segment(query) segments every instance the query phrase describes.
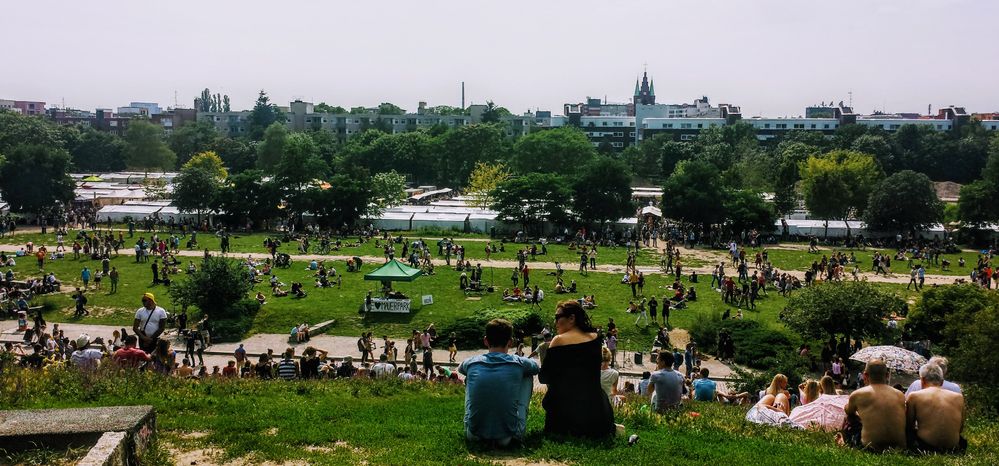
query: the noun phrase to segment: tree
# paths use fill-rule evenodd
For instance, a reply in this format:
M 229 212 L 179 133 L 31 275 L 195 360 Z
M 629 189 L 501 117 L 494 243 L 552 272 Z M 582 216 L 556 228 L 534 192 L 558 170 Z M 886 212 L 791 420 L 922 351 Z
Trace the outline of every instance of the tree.
M 727 195 L 724 204 L 724 211 L 733 234 L 739 237 L 743 237 L 752 230 L 756 230 L 762 233 L 773 231 L 776 220 L 776 216 L 771 206 L 765 202 L 758 192 L 746 190 L 739 190 Z
M 888 232 L 906 232 L 915 233 L 940 222 L 943 215 L 943 204 L 937 196 L 931 181 L 926 175 L 909 170 L 903 170 L 892 175 L 880 182 L 871 194 L 863 218 L 869 230 Z
M 495 163 L 477 162 L 472 172 L 465 190 L 465 195 L 471 198 L 469 205 L 478 208 L 489 208 L 494 202 L 492 195 L 496 187 L 510 178 L 510 174 L 505 165 L 500 162 Z
M 373 176 L 371 182 L 373 197 L 378 208 L 382 209 L 395 206 L 401 204 L 406 198 L 406 182 L 405 177 L 393 170 L 389 170 L 391 171 L 378 173 Z
M 923 290 L 916 304 L 906 317 L 905 330 L 913 340 L 928 340 L 932 343 L 943 345 L 948 348 L 957 347 L 961 342 L 961 338 L 945 338 L 947 333 L 945 329 L 949 323 L 953 321 L 955 315 L 971 315 L 988 308 L 999 306 L 999 297 L 977 286 L 970 284 L 949 286 L 929 287 Z
M 248 130 L 250 139 L 257 141 L 264 137 L 265 130 L 277 123 L 284 125 L 285 121 L 284 115 L 280 111 L 275 104 L 270 103 L 269 98 L 264 90 L 261 90 L 253 108 L 248 118 Z
M 961 187 L 959 196 L 958 205 L 960 220 L 970 226 L 978 228 L 995 221 L 999 216 L 995 204 L 996 188 L 985 180 L 978 180 Z
M 210 145 L 209 150 L 217 153 L 230 173 L 237 173 L 254 168 L 256 164 L 257 155 L 254 146 L 249 142 L 244 139 L 238 139 L 219 137 Z
M 582 131 L 573 127 L 563 127 L 531 133 L 521 138 L 515 143 L 510 163 L 510 167 L 515 173 L 524 174 L 535 172 L 546 173 L 566 173 L 571 174 L 596 157 L 596 151 Z
M 202 213 L 217 204 L 219 192 L 226 174 L 221 161 L 217 155 L 211 152 L 204 152 L 195 155 L 180 171 L 174 182 L 172 197 L 174 204 L 179 210 L 188 212 L 193 211 L 197 213 L 197 220 L 200 225 Z
M 125 170 L 126 164 L 124 153 L 125 143 L 121 138 L 110 133 L 99 131 L 88 126 L 81 126 L 80 131 L 80 138 L 69 149 L 75 169 L 86 172 L 107 172 Z
M 511 113 L 505 108 L 497 106 L 491 99 L 486 105 L 481 116 L 481 123 L 496 123 L 500 122 L 501 118 L 506 116 L 510 116 Z
M 872 155 L 879 163 L 882 169 L 887 173 L 894 173 L 897 169 L 897 162 L 893 149 L 887 139 L 883 135 L 863 134 L 856 138 L 850 146 L 851 150 Z
M 218 204 L 218 197 L 224 182 L 228 175 L 218 155 L 213 152 L 202 152 L 195 155 L 183 166 L 174 182 L 174 189 L 172 196 L 175 204 L 180 210 L 197 212 L 199 224 L 202 212 L 209 210 Z
M 331 106 L 325 103 L 326 102 L 322 102 L 314 106 L 314 111 L 317 113 L 342 114 L 347 113 L 347 110 L 340 106 Z
M 171 170 L 176 167 L 176 154 L 164 143 L 162 127 L 143 120 L 131 120 L 126 131 L 124 154 L 128 167 L 147 171 L 156 169 Z
M 168 137 L 168 144 L 170 148 L 177 156 L 179 165 L 183 166 L 194 154 L 205 151 L 210 149 L 215 140 L 219 138 L 219 134 L 215 127 L 211 122 L 203 121 L 193 121 L 186 123 L 173 131 Z
M 510 152 L 510 142 L 506 137 L 504 130 L 497 125 L 476 124 L 458 127 L 447 131 L 436 138 L 435 143 L 436 163 L 435 177 L 438 183 L 447 185 L 460 186 L 467 183 L 472 172 L 479 162 L 488 163 L 499 162 L 505 160 Z
M 498 185 L 492 196 L 495 200 L 492 208 L 498 212 L 498 217 L 520 223 L 526 231 L 531 231 L 534 226 L 539 226 L 544 222 L 558 225 L 565 222 L 572 192 L 567 181 L 559 175 L 548 173 L 531 173 L 518 177 L 512 178 Z M 540 227 L 534 230 L 540 232 Z
M 702 160 L 687 160 L 679 163 L 676 169 L 665 182 L 662 206 L 663 216 L 692 224 L 701 225 L 706 229 L 709 224 L 721 223 L 725 218 L 721 207 L 724 194 L 719 171 L 712 163 Z
M 801 190 L 806 206 L 814 217 L 826 219 L 826 228 L 830 219 L 838 219 L 847 220 L 851 214 L 862 215 L 871 193 L 882 174 L 872 156 L 852 151 L 836 150 L 818 157 L 811 156 L 799 166 L 801 177 Z
M 369 213 L 373 198 L 372 183 L 371 177 L 365 169 L 354 167 L 338 173 L 329 179 L 329 189 L 321 189 L 313 186 L 307 190 L 305 197 L 310 201 L 311 211 L 316 214 L 320 222 L 325 225 L 333 228 L 352 227 L 363 217 Z
M 275 182 L 263 182 L 264 172 L 251 169 L 230 176 L 225 184 L 220 187 L 216 200 L 215 208 L 221 213 L 230 225 L 243 226 L 248 223 L 252 225 L 262 225 L 266 220 L 279 216 L 278 204 L 280 199 L 280 192 Z
M 818 283 L 795 292 L 788 300 L 787 306 L 781 315 L 781 320 L 792 330 L 807 338 L 823 339 L 840 335 L 850 339 L 874 340 L 885 336 L 887 329 L 883 321 L 893 313 L 901 312 L 904 302 L 893 293 L 864 281 L 862 282 L 838 282 Z
M 69 154 L 63 149 L 57 146 L 46 146 L 34 144 L 27 144 L 13 148 L 0 163 L 0 193 L 12 211 L 39 214 L 43 214 L 49 209 L 60 204 L 68 206 L 73 199 L 74 183 L 68 174 L 71 162 Z
M 596 224 L 602 225 L 606 222 L 613 221 L 634 215 L 635 206 L 631 198 L 631 174 L 626 163 L 605 157 L 600 157 L 583 167 L 574 183 L 573 210 L 582 223 L 589 225 Z
M 274 173 L 279 163 L 283 157 L 288 136 L 288 131 L 285 125 L 278 123 L 274 123 L 267 128 L 262 141 L 257 148 L 257 167 L 268 173 Z
M 406 111 L 400 107 L 394 104 L 386 102 L 382 102 L 384 103 L 379 104 L 377 112 L 380 115 L 402 115 L 406 113 Z
M 0 154 L 10 154 L 19 145 L 41 145 L 51 147 L 65 147 L 64 135 L 56 125 L 39 116 L 25 116 L 4 110 L 0 110 Z
M 798 207 L 798 194 L 797 185 L 800 180 L 799 167 L 809 156 L 820 153 L 819 147 L 802 142 L 791 140 L 785 140 L 778 144 L 775 150 L 775 159 L 772 164 L 771 183 L 774 194 L 774 205 L 776 212 L 780 215 L 788 215 Z
M 253 285 L 247 274 L 246 268 L 240 261 L 232 260 L 222 257 L 207 257 L 201 264 L 194 273 L 187 275 L 186 279 L 175 282 L 169 289 L 169 293 L 174 303 L 183 307 L 194 306 L 216 319 L 226 319 L 239 317 L 237 303 L 247 297 Z
M 200 96 L 194 99 L 194 108 L 200 112 L 230 112 L 230 100 L 228 95 L 216 94 L 212 94 L 210 89 L 206 88 L 201 92 Z

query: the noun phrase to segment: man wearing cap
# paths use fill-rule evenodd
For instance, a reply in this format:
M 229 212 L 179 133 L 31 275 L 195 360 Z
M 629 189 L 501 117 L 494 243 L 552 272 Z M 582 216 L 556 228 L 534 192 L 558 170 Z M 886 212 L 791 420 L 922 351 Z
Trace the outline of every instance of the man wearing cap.
M 164 330 L 167 316 L 166 312 L 163 308 L 156 305 L 155 298 L 152 293 L 147 292 L 142 297 L 143 306 L 136 311 L 132 329 L 139 339 L 139 348 L 148 353 L 155 351 L 157 340 Z
M 101 349 L 94 348 L 90 347 L 91 341 L 90 336 L 86 334 L 81 334 L 75 341 L 76 350 L 71 355 L 71 361 L 73 365 L 81 369 L 88 370 L 95 370 L 99 365 L 105 350 L 102 338 L 95 338 L 94 343 L 101 346 Z

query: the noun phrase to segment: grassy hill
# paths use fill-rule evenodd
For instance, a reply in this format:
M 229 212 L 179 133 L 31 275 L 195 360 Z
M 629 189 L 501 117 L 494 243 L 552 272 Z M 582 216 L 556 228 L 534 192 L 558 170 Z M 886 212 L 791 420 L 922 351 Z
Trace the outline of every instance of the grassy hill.
M 266 461 L 317 464 L 461 464 L 484 464 L 514 458 L 530 462 L 577 464 L 848 464 L 999 464 L 999 421 L 972 416 L 965 433 L 970 445 L 967 455 L 959 457 L 919 457 L 902 454 L 872 454 L 835 447 L 831 434 L 787 430 L 745 423 L 745 408 L 693 402 L 674 415 L 664 416 L 649 413 L 638 400 L 617 409 L 616 420 L 641 437 L 638 443 L 630 448 L 622 437 L 606 443 L 547 439 L 541 433 L 544 417 L 539 394 L 531 403 L 527 440 L 522 448 L 501 452 L 487 451 L 463 441 L 463 386 L 364 380 L 331 380 L 298 382 L 239 380 L 186 381 L 147 374 L 86 374 L 54 368 L 43 373 L 9 370 L 0 377 L 0 406 L 10 409 L 150 404 L 157 408 L 162 451 L 174 455 L 193 450 L 211 449 L 218 452 L 215 463 L 241 459 L 254 463 Z

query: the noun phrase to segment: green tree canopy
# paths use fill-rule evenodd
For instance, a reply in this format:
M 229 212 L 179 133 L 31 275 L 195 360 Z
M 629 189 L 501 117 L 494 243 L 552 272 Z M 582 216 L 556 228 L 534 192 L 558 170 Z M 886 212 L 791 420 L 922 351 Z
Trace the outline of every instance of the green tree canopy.
M 41 214 L 59 203 L 68 206 L 73 199 L 74 183 L 68 174 L 71 162 L 69 154 L 60 147 L 28 144 L 15 147 L 0 162 L 0 192 L 12 211 L 37 214 Z
M 371 182 L 373 198 L 378 208 L 382 209 L 395 206 L 401 204 L 406 198 L 406 178 L 393 170 L 386 172 L 376 173 L 372 178 Z
M 288 131 L 285 125 L 278 123 L 274 123 L 267 128 L 263 136 L 263 140 L 257 147 L 257 156 L 256 161 L 258 167 L 267 173 L 274 173 L 277 169 L 278 165 L 284 156 L 285 149 L 288 136 Z
M 188 122 L 177 128 L 168 136 L 168 144 L 170 148 L 177 156 L 177 160 L 179 165 L 183 166 L 194 154 L 210 150 L 213 144 L 220 136 L 214 125 L 210 122 L 204 121 L 194 121 Z
M 264 172 L 251 169 L 240 172 L 229 177 L 226 183 L 220 187 L 215 206 L 222 213 L 229 224 L 243 227 L 247 222 L 262 227 L 266 220 L 277 217 L 280 212 L 278 208 L 281 194 L 276 182 L 263 182 Z
M 665 182 L 662 204 L 662 212 L 665 217 L 692 224 L 705 225 L 720 223 L 725 219 L 721 204 L 725 197 L 719 171 L 712 163 L 702 160 L 687 160 L 679 163 L 674 171 Z
M 80 130 L 80 138 L 69 149 L 75 169 L 86 172 L 107 172 L 123 170 L 127 167 L 124 154 L 125 148 L 125 143 L 121 138 L 110 133 L 100 131 L 88 126 L 82 126 Z
M 596 151 L 583 132 L 576 128 L 570 127 L 562 127 L 553 129 L 531 133 L 519 139 L 514 145 L 512 156 L 510 162 L 511 169 L 516 173 L 525 174 L 534 172 L 545 173 L 559 173 L 574 174 L 583 166 L 596 157 Z
M 937 196 L 931 181 L 926 175 L 909 170 L 903 170 L 892 175 L 880 182 L 871 194 L 863 218 L 869 230 L 888 232 L 916 232 L 927 228 L 940 222 L 943 215 L 943 204 Z
M 125 148 L 124 152 L 128 167 L 147 171 L 156 169 L 173 170 L 176 166 L 176 154 L 164 143 L 162 127 L 143 120 L 131 120 L 125 135 Z
M 494 125 L 477 124 L 458 127 L 447 131 L 435 138 L 436 167 L 436 181 L 441 184 L 462 186 L 467 183 L 472 172 L 478 163 L 493 163 L 505 160 L 510 152 L 510 143 L 501 127 Z
M 0 154 L 10 154 L 19 145 L 40 145 L 52 147 L 63 147 L 66 142 L 64 136 L 59 127 L 40 116 L 25 116 L 4 110 L 0 110 Z
M 568 182 L 561 176 L 549 173 L 531 173 L 510 179 L 498 185 L 492 196 L 495 200 L 493 207 L 498 213 L 498 218 L 512 220 L 522 225 L 526 231 L 537 231 L 543 221 L 557 225 L 564 223 L 567 218 L 567 210 L 570 204 L 572 192 Z
M 807 338 L 822 339 L 835 336 L 873 340 L 883 337 L 887 330 L 885 319 L 893 313 L 899 313 L 902 309 L 903 301 L 893 293 L 868 282 L 835 282 L 821 283 L 801 289 L 790 297 L 781 318 L 789 328 Z
M 862 215 L 872 191 L 883 174 L 872 156 L 852 151 L 836 150 L 818 157 L 812 155 L 798 167 L 801 177 L 801 190 L 806 206 L 814 217 L 825 219 L 847 219 L 851 214 Z
M 599 157 L 583 167 L 573 184 L 573 210 L 582 223 L 589 225 L 614 221 L 634 215 L 635 206 L 631 198 L 631 176 L 629 168 L 624 162 L 605 157 Z
M 264 137 L 265 130 L 275 123 L 285 125 L 285 117 L 275 104 L 271 103 L 265 91 L 261 90 L 253 108 L 248 118 L 248 131 L 250 139 L 257 141 Z
M 774 230 L 776 216 L 771 205 L 765 202 L 758 192 L 746 190 L 738 190 L 727 195 L 724 204 L 724 210 L 733 234 L 739 237 L 743 237 L 752 230 L 756 230 L 762 234 Z
M 394 104 L 388 102 L 384 102 L 378 105 L 378 115 L 402 115 L 406 113 L 406 110 Z
M 348 113 L 347 110 L 340 106 L 331 106 L 325 103 L 326 102 L 322 102 L 314 106 L 314 111 L 317 113 L 343 114 Z

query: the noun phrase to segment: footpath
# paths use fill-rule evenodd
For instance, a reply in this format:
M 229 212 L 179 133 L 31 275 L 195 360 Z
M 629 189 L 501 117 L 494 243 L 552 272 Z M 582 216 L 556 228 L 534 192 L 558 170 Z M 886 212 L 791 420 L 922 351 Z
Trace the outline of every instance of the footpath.
M 229 360 L 234 360 L 233 352 L 242 344 L 251 362 L 255 363 L 260 354 L 265 354 L 271 349 L 277 356 L 290 347 L 296 350 L 296 356 L 300 356 L 306 347 L 311 346 L 328 353 L 329 358 L 339 361 L 348 356 L 353 357 L 355 365 L 360 365 L 360 353 L 357 349 L 357 337 L 324 335 L 314 335 L 308 342 L 297 343 L 286 334 L 255 334 L 239 342 L 213 344 L 204 351 L 204 362 L 211 372 L 211 366 L 225 367 Z M 642 371 L 655 371 L 655 362 L 650 360 L 647 349 L 642 355 L 641 365 L 637 363 L 630 347 L 628 351 L 619 351 L 617 357 L 618 369 L 624 377 L 640 377 Z M 59 327 L 69 339 L 73 339 L 84 333 L 92 338 L 101 337 L 108 341 L 118 326 L 71 323 L 48 323 Z M 462 349 L 458 351 L 454 363 L 449 362 L 449 354 L 446 348 L 434 348 L 433 359 L 435 365 L 454 367 L 463 360 L 485 352 L 484 348 L 472 350 Z M 10 342 L 19 343 L 23 341 L 23 332 L 18 332 L 15 320 L 0 321 L 0 343 Z M 702 366 L 709 369 L 713 379 L 726 379 L 732 375 L 732 370 L 720 361 L 712 358 L 702 360 Z M 185 344 L 178 336 L 176 329 L 168 329 L 165 334 L 178 354 L 178 363 L 183 357 Z M 690 339 L 685 329 L 675 329 L 669 333 L 674 345 L 682 348 Z M 376 339 L 375 357 L 381 353 L 382 339 Z M 406 342 L 394 339 L 401 355 Z M 125 329 L 131 333 L 130 326 Z M 423 358 L 418 358 L 421 365 Z M 397 364 L 404 363 L 400 359 Z

